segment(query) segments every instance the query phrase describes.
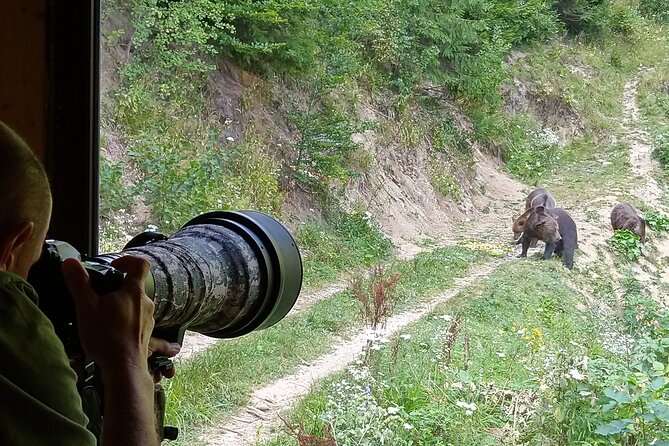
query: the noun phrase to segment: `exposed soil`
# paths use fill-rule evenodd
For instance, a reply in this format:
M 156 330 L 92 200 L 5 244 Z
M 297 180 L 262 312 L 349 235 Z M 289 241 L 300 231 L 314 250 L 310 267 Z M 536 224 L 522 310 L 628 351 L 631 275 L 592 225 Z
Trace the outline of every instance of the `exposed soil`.
M 640 117 L 640 112 L 637 102 L 637 91 L 641 76 L 650 69 L 641 67 L 637 75 L 625 85 L 623 96 L 623 105 L 624 117 L 622 125 L 626 131 L 630 149 L 629 159 L 632 172 L 641 182 L 641 187 L 633 187 L 630 193 L 638 198 L 647 205 L 666 214 L 668 209 L 661 202 L 662 190 L 652 175 L 660 168 L 652 157 L 652 148 L 650 135 L 643 127 Z M 649 241 L 653 243 L 654 257 L 644 256 L 633 268 L 636 278 L 646 286 L 656 300 L 669 303 L 668 299 L 662 288 L 669 284 L 669 275 L 666 270 L 666 260 L 669 255 L 669 240 L 658 240 L 652 235 Z
M 637 102 L 637 92 L 641 75 L 649 69 L 641 68 L 637 76 L 625 85 L 623 96 L 623 109 L 624 113 L 623 126 L 626 129 L 630 146 L 630 155 L 629 159 L 633 174 L 643 180 L 642 188 L 634 188 L 630 192 L 648 205 L 656 209 L 663 209 L 660 199 L 662 194 L 659 186 L 652 175 L 658 167 L 652 158 L 652 147 L 649 134 L 642 126 L 640 120 L 640 111 Z

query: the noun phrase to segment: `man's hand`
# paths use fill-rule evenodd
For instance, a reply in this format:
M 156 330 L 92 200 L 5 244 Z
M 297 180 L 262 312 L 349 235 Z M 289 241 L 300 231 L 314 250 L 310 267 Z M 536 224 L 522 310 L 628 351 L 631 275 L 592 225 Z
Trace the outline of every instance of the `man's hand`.
M 104 295 L 97 295 L 92 288 L 88 274 L 77 259 L 69 259 L 63 262 L 62 270 L 75 304 L 79 335 L 85 354 L 100 367 L 105 391 L 102 445 L 147 446 L 159 446 L 159 441 L 156 429 L 156 417 L 154 411 L 154 384 L 148 369 L 149 344 L 154 324 L 154 304 L 144 293 L 144 284 L 149 268 L 148 263 L 142 258 L 126 256 L 112 262 L 112 266 L 127 274 L 120 289 Z
M 79 261 L 72 259 L 64 260 L 62 267 L 64 276 L 74 300 L 77 316 L 78 329 L 82 346 L 88 358 L 96 362 L 103 371 L 121 369 L 130 366 L 147 370 L 147 361 L 149 349 L 149 342 L 154 325 L 153 313 L 155 304 L 144 293 L 144 284 L 149 268 L 148 262 L 138 257 L 126 256 L 112 261 L 112 266 L 127 274 L 120 289 L 105 295 L 99 296 L 93 291 L 88 274 Z
M 172 343 L 159 338 L 151 337 L 149 343 L 149 356 L 155 353 L 157 355 L 171 358 L 180 352 L 181 346 L 177 343 Z M 168 370 L 154 372 L 154 382 L 159 383 L 162 377 L 171 378 L 175 375 L 175 369 L 173 367 Z

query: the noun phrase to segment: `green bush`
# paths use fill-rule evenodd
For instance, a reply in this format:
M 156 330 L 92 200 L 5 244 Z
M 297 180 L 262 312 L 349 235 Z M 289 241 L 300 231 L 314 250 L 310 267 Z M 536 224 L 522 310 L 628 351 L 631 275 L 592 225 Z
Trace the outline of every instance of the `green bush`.
M 343 113 L 332 111 L 333 112 L 293 114 L 289 117 L 299 133 L 300 137 L 295 144 L 296 158 L 293 164 L 293 177 L 298 183 L 312 191 L 324 195 L 329 195 L 331 186 L 337 182 L 339 186 L 344 186 L 352 178 L 360 176 L 359 166 L 354 166 L 355 153 L 363 148 L 352 140 L 352 135 L 365 129 L 364 125 L 355 123 Z
M 611 245 L 615 251 L 629 261 L 637 261 L 641 254 L 641 250 L 643 246 L 638 235 L 629 230 L 616 230 L 610 241 Z
M 573 34 L 578 34 L 584 32 L 595 32 L 600 31 L 607 26 L 603 20 L 606 16 L 604 13 L 608 7 L 608 0 L 556 0 L 555 7 L 558 17 L 564 24 L 569 32 Z
M 646 222 L 650 229 L 656 232 L 662 232 L 669 231 L 669 217 L 661 214 L 655 211 L 649 211 L 644 214 L 644 218 Z
M 665 0 L 639 0 L 639 10 L 641 14 L 648 18 L 661 22 L 669 23 L 669 1 Z
M 101 157 L 99 177 L 100 185 L 100 200 L 99 211 L 102 216 L 108 215 L 123 209 L 129 209 L 133 203 L 133 200 L 129 193 L 127 188 L 123 183 L 123 166 L 121 162 L 113 163 L 109 162 L 105 157 Z
M 656 143 L 653 154 L 656 159 L 658 160 L 665 170 L 669 170 L 669 135 L 661 133 L 656 135 L 655 140 Z
M 578 431 L 569 432 L 576 437 L 566 444 L 669 445 L 669 431 L 665 428 L 669 423 L 669 335 L 669 315 L 650 298 L 641 293 L 626 289 L 624 294 L 625 300 L 625 316 L 631 333 L 616 333 L 615 338 L 608 342 L 607 349 L 617 354 L 613 358 L 599 357 L 591 360 L 587 370 L 579 380 L 567 380 L 560 391 L 562 395 L 557 410 L 570 418 L 564 421 L 568 427 L 576 423 L 583 427 Z

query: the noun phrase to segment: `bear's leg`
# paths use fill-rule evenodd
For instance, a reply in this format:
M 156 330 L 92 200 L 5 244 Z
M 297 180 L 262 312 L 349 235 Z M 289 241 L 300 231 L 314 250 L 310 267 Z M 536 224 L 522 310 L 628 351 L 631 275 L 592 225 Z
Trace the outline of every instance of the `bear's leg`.
M 552 255 L 555 249 L 555 244 L 550 242 L 546 242 L 545 246 L 545 250 L 543 255 L 543 259 L 545 260 L 549 259 Z
M 556 243 L 554 254 L 558 257 L 562 257 L 563 250 L 564 248 L 564 244 L 562 240 L 561 240 Z
M 521 239 L 522 245 L 522 249 L 521 253 L 517 256 L 520 258 L 527 257 L 527 253 L 531 240 L 529 236 L 524 233 Z

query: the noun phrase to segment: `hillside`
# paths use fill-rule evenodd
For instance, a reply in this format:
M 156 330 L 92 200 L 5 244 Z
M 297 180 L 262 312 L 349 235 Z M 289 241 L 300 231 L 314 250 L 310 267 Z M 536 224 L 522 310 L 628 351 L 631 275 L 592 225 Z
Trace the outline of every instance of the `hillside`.
M 490 2 L 454 2 L 450 10 L 435 2 L 280 2 L 224 5 L 213 2 L 137 2 L 130 6 L 107 1 L 103 13 L 103 248 L 117 251 L 128 237 L 152 224 L 169 233 L 197 213 L 219 208 L 254 208 L 276 215 L 294 232 L 305 258 L 305 287 L 292 314 L 275 327 L 224 343 L 190 333 L 178 358 L 179 375 L 168 383 L 168 419 L 183 430 L 178 444 L 358 445 L 605 444 L 668 444 L 669 375 L 667 298 L 669 249 L 666 169 L 669 150 L 669 49 L 663 2 L 556 2 Z M 580 240 L 572 272 L 556 261 L 538 262 L 542 244 L 525 259 L 516 259 L 520 247 L 512 246 L 511 220 L 522 212 L 525 195 L 537 186 L 546 187 L 577 223 Z M 397 273 L 397 285 L 384 285 L 382 296 L 395 303 L 383 330 L 370 330 L 354 283 L 383 283 Z M 620 201 L 630 202 L 648 221 L 648 240 L 640 251 L 636 240 L 612 232 L 608 213 Z M 360 9 L 350 23 L 339 19 L 347 7 Z M 378 278 L 369 268 L 386 265 Z M 208 17 L 186 33 L 196 17 Z M 225 19 L 210 21 L 214 9 Z

